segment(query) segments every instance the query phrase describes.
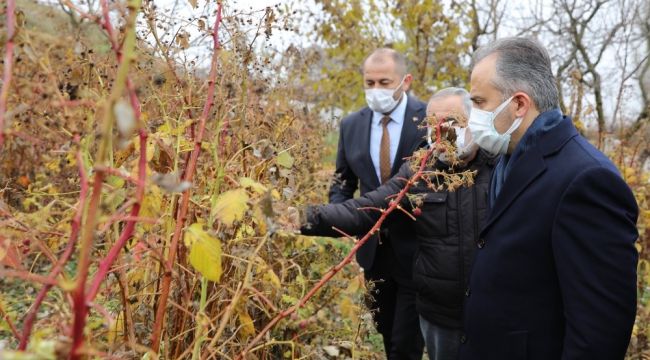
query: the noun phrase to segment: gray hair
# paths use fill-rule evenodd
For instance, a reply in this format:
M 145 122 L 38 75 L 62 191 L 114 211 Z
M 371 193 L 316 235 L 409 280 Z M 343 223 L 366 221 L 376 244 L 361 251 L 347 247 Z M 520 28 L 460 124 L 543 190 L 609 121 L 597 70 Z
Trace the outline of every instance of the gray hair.
M 472 103 L 471 98 L 469 93 L 466 89 L 457 87 L 448 87 L 440 90 L 436 92 L 430 97 L 429 102 L 433 101 L 431 100 L 446 98 L 453 96 L 460 96 L 463 104 L 463 107 L 466 113 L 465 115 L 469 117 L 472 107 Z
M 522 91 L 529 95 L 540 112 L 551 110 L 559 107 L 558 92 L 552 71 L 550 58 L 545 48 L 536 39 L 519 37 L 510 37 L 499 39 L 478 49 L 473 56 L 473 67 L 486 57 L 492 54 L 497 54 L 496 65 L 496 74 L 491 83 L 504 95 L 504 100 L 517 91 Z
M 378 48 L 368 55 L 364 60 L 362 64 L 361 71 L 363 72 L 365 65 L 368 61 L 381 62 L 388 58 L 393 60 L 395 64 L 395 71 L 401 76 L 405 76 L 408 70 L 407 67 L 407 61 L 404 55 L 391 48 Z

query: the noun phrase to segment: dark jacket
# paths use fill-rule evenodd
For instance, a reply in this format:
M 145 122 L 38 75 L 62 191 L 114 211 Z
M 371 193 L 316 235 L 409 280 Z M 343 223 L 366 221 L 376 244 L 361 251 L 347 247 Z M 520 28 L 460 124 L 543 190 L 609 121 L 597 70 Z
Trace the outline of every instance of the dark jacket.
M 461 339 L 461 360 L 571 359 L 608 360 L 624 359 L 636 312 L 636 269 L 638 256 L 634 244 L 637 238 L 636 222 L 638 209 L 633 195 L 613 164 L 577 132 L 570 119 L 565 117 L 559 124 L 546 132 L 511 165 L 511 170 L 496 199 L 478 243 L 479 248 L 472 271 L 465 306 L 465 335 Z
M 370 130 L 373 111 L 367 107 L 351 114 L 341 121 L 336 164 L 335 180 L 330 188 L 329 195 L 329 203 L 340 203 L 353 198 L 355 191 L 359 188 L 362 195 L 377 188 L 381 185 L 372 162 L 370 152 Z M 395 175 L 403 163 L 404 158 L 410 156 L 423 142 L 426 131 L 418 126 L 425 117 L 426 104 L 409 95 L 399 144 L 391 171 L 391 176 Z M 393 249 L 398 260 L 403 267 L 410 268 L 416 247 L 412 234 L 409 235 L 410 230 L 401 226 L 397 222 L 404 222 L 404 218 L 395 221 L 394 228 L 400 231 L 394 231 L 396 237 L 393 241 Z M 357 253 L 357 261 L 365 269 L 370 269 L 374 261 L 378 241 L 378 237 L 372 237 Z
M 413 277 L 417 290 L 417 312 L 428 320 L 442 326 L 459 328 L 461 324 L 462 305 L 470 268 L 475 251 L 479 228 L 485 223 L 487 208 L 487 192 L 491 171 L 495 161 L 480 153 L 469 165 L 469 169 L 478 171 L 474 186 L 458 189 L 454 192 L 434 192 L 426 187 L 424 181 L 420 181 L 418 185 L 410 189 L 410 194 L 424 195 L 420 214 L 415 221 L 410 220 L 409 226 L 413 229 L 416 241 L 419 246 L 413 267 Z M 360 211 L 361 207 L 387 208 L 391 195 L 397 194 L 404 186 L 405 180 L 414 175 L 408 163 L 403 165 L 397 175 L 376 190 L 356 199 L 349 200 L 343 203 L 309 207 L 307 211 L 306 225 L 301 229 L 305 235 L 342 236 L 331 228 L 334 226 L 350 235 L 365 235 L 379 218 L 379 212 L 370 210 Z M 411 211 L 411 203 L 406 196 L 401 205 L 406 211 Z M 386 219 L 389 224 L 392 220 L 392 214 Z

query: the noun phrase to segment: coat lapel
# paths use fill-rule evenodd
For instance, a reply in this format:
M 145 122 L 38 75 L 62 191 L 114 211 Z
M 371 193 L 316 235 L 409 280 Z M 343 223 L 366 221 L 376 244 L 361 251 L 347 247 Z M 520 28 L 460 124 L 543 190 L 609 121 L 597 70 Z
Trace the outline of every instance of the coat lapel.
M 361 136 L 359 144 L 363 146 L 364 159 L 363 164 L 364 169 L 367 173 L 367 179 L 372 179 L 373 188 L 379 187 L 380 181 L 377 176 L 371 156 L 370 151 L 370 135 L 372 122 L 372 118 L 373 112 L 369 108 L 365 108 L 361 113 L 360 126 L 361 124 L 360 132 Z
M 517 197 L 546 170 L 545 162 L 542 154 L 540 148 L 536 147 L 524 153 L 522 157 L 518 159 L 502 187 L 502 189 L 496 199 L 494 207 L 491 211 L 486 225 L 481 232 L 482 236 L 488 229 L 504 212 Z

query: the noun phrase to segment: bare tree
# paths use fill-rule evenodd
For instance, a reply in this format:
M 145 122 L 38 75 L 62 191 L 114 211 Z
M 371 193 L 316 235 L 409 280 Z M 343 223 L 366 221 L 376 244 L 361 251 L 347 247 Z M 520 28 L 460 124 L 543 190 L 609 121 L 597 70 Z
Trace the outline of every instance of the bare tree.
M 626 138 L 630 138 L 640 129 L 647 124 L 650 117 L 650 60 L 648 60 L 648 54 L 650 54 L 650 3 L 646 2 L 637 14 L 635 23 L 639 34 L 641 47 L 646 55 L 639 64 L 640 68 L 638 79 L 638 84 L 641 94 L 642 108 L 639 115 L 633 124 L 627 129 Z M 650 152 L 646 148 L 645 153 Z
M 480 38 L 485 36 L 489 37 L 494 41 L 497 37 L 498 33 L 504 14 L 504 3 L 500 0 L 489 0 L 483 1 L 471 0 L 468 5 L 468 12 L 466 15 L 470 20 L 471 26 L 470 37 L 471 51 L 474 52 L 480 47 Z

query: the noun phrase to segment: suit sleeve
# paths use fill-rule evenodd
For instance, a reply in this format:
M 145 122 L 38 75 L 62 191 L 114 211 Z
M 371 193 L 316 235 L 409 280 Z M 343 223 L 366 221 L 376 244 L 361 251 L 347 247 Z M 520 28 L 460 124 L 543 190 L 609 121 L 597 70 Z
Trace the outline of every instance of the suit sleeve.
M 349 235 L 365 235 L 377 221 L 381 214 L 376 210 L 360 210 L 360 208 L 379 208 L 386 209 L 389 205 L 390 197 L 398 193 L 404 186 L 406 181 L 410 176 L 410 171 L 408 164 L 404 164 L 396 175 L 384 184 L 375 190 L 367 193 L 361 197 L 348 200 L 338 204 L 333 204 L 310 206 L 306 209 L 305 223 L 301 227 L 301 234 L 306 235 L 319 236 L 342 237 L 341 233 L 333 229 L 334 226 Z M 403 200 L 403 207 L 409 206 L 408 201 Z
M 341 123 L 338 144 L 335 175 L 329 191 L 329 203 L 340 203 L 353 198 L 354 194 L 358 187 L 358 178 L 349 166 L 345 152 L 345 148 L 344 129 L 346 125 L 344 119 Z
M 633 195 L 627 185 L 614 171 L 602 167 L 584 170 L 566 190 L 559 204 L 553 228 L 552 243 L 558 278 L 560 285 L 566 321 L 562 360 L 575 359 L 624 359 L 635 318 L 636 306 L 636 273 L 638 257 L 635 245 L 638 235 L 636 224 L 638 209 Z

